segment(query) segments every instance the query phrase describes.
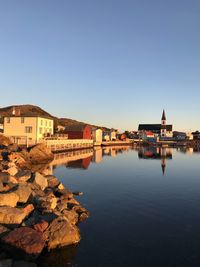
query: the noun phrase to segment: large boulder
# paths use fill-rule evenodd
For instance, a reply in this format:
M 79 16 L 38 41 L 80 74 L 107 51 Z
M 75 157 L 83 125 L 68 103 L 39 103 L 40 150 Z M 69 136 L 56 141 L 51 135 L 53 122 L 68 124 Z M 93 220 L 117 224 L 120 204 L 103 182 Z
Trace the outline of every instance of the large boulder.
M 7 206 L 1 207 L 0 208 L 0 222 L 1 224 L 12 225 L 17 225 L 21 224 L 24 219 L 34 210 L 34 207 L 31 203 L 24 208 L 16 208 Z
M 15 176 L 18 172 L 18 171 L 17 167 L 13 166 L 11 167 L 9 167 L 5 172 L 10 174 L 11 176 Z
M 27 182 L 31 177 L 31 171 L 29 170 L 22 170 L 18 171 L 18 172 L 15 176 L 15 177 L 18 181 L 19 182 Z
M 60 183 L 57 178 L 53 175 L 48 175 L 44 177 L 47 179 L 48 183 L 48 187 L 51 188 L 56 188 Z
M 46 178 L 38 172 L 37 171 L 34 175 L 33 180 L 33 184 L 34 184 L 40 187 L 41 190 L 43 190 L 48 187 L 48 182 Z
M 14 163 L 18 165 L 23 165 L 27 162 L 26 161 L 22 153 L 20 152 L 18 152 L 14 151 L 16 152 L 11 152 L 9 156 L 8 154 L 8 157 L 9 161 Z
M 2 134 L 0 134 L 0 147 L 3 146 L 7 147 L 12 144 L 11 140 L 7 137 Z
M 2 225 L 0 225 L 0 238 L 1 238 L 9 232 L 10 230 L 6 227 Z M 0 264 L 0 266 L 1 266 L 1 265 Z
M 39 209 L 48 210 L 52 210 L 56 208 L 57 204 L 57 199 L 53 193 L 51 192 L 49 192 L 44 195 L 46 196 L 40 196 L 42 197 L 36 196 L 35 197 L 35 201 Z
M 54 158 L 54 156 L 50 149 L 44 144 L 37 144 L 37 145 L 32 147 L 28 150 L 24 150 L 21 152 L 24 157 L 33 164 L 44 164 L 49 162 L 53 160 Z
M 31 256 L 36 257 L 40 255 L 45 245 L 45 243 L 43 239 L 42 233 L 38 232 L 35 230 L 31 228 L 27 227 L 20 227 L 12 231 L 2 239 L 3 243 L 4 243 L 9 247 L 16 249 L 22 252 Z
M 14 190 L 14 192 L 19 198 L 18 202 L 23 203 L 27 203 L 27 202 L 29 199 L 31 195 L 32 191 L 30 187 L 30 186 L 25 183 L 23 184 L 19 184 L 15 192 Z
M 69 221 L 64 218 L 60 217 L 62 218 L 58 218 L 53 221 L 48 228 L 44 233 L 44 237 L 47 243 L 48 249 L 49 250 L 70 245 L 76 244 L 80 242 L 80 234 L 79 230 L 76 226 L 71 224 Z
M 16 193 L 12 192 L 7 192 L 9 193 L 0 193 L 0 206 L 5 206 L 16 207 L 18 200 L 19 202 L 19 197 Z

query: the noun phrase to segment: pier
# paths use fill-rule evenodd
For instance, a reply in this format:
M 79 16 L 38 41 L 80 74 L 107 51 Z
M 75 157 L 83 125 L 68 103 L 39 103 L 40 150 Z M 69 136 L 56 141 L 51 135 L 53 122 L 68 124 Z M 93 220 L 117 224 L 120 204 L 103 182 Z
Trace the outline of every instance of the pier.
M 94 144 L 93 140 L 85 139 L 47 139 L 43 142 L 46 143 L 47 147 L 51 149 L 52 152 L 58 152 L 74 150 L 87 148 L 91 148 L 95 145 Z

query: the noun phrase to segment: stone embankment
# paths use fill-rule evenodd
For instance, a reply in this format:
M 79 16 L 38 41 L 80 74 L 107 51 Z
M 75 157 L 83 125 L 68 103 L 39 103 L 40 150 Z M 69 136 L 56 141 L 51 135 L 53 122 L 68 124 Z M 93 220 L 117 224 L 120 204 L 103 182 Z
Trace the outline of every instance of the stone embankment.
M 74 195 L 79 195 L 79 192 L 73 193 L 68 189 L 53 175 L 45 175 L 44 169 L 53 158 L 52 153 L 43 145 L 38 145 L 29 149 L 21 149 L 14 145 L 10 144 L 9 140 L 5 139 L 0 144 L 0 236 L 1 248 L 12 255 L 18 256 L 21 261 L 21 258 L 30 259 L 36 258 L 41 254 L 43 250 L 50 250 L 70 245 L 79 243 L 81 238 L 77 224 L 86 219 L 89 215 L 87 210 L 81 206 L 79 202 L 74 197 Z M 0 252 L 0 266 L 4 266 L 3 264 L 8 264 L 6 266 L 18 266 L 10 259 L 6 258 Z

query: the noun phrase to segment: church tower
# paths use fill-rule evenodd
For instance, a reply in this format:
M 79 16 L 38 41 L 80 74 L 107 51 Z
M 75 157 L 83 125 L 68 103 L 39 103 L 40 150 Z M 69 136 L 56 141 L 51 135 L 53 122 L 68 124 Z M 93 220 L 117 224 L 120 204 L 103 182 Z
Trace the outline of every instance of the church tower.
M 161 120 L 161 137 L 166 137 L 167 130 L 166 127 L 166 119 L 165 110 L 163 110 L 163 112 Z

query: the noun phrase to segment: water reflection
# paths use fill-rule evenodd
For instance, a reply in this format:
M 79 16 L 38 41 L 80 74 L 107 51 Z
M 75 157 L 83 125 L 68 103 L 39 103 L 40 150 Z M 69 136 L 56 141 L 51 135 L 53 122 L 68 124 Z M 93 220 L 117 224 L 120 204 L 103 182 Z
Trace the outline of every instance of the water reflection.
M 172 148 L 154 147 L 141 147 L 138 152 L 138 155 L 139 159 L 149 159 L 160 160 L 161 162 L 161 167 L 163 175 L 165 175 L 167 160 L 172 160 Z
M 138 151 L 138 159 L 150 160 L 148 159 L 155 160 L 160 160 L 160 163 L 163 175 L 165 175 L 167 165 L 167 161 L 173 159 L 173 154 L 174 148 L 164 147 L 141 147 L 119 146 L 113 146 L 111 147 L 95 147 L 93 150 L 92 148 L 66 152 L 60 153 L 55 154 L 53 162 L 46 168 L 45 173 L 48 175 L 53 174 L 55 168 L 59 166 L 64 166 L 67 168 L 77 169 L 88 170 L 92 163 L 99 164 L 103 162 L 104 157 L 110 157 L 114 158 L 123 153 L 132 150 Z M 192 148 L 184 147 L 176 148 L 176 151 L 182 153 L 191 155 L 194 153 L 199 153 L 200 151 L 196 149 Z
M 163 267 L 180 266 L 184 267 L 200 266 L 199 246 L 200 234 L 199 230 L 200 220 L 200 195 L 199 191 L 200 185 L 199 172 L 200 174 L 199 156 L 196 156 L 197 150 L 184 147 L 175 148 L 161 147 L 134 147 L 123 146 L 119 147 L 107 147 L 56 154 L 52 166 L 55 174 L 64 185 L 72 190 L 85 192 L 80 201 L 92 214 L 88 220 L 80 225 L 82 239 L 80 245 L 67 254 L 63 250 L 63 255 L 53 254 L 48 258 L 44 259 L 42 266 L 76 266 L 87 267 L 94 266 L 98 267 L 145 266 Z M 167 179 L 163 179 L 162 174 L 167 172 Z

